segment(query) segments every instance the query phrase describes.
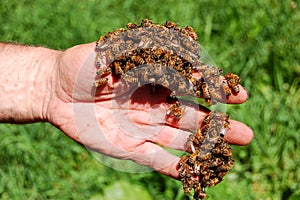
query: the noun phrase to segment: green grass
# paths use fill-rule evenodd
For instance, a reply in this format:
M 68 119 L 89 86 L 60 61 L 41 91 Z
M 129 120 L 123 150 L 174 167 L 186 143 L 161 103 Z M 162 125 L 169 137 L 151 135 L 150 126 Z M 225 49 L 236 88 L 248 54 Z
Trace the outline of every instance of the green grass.
M 209 0 L 163 1 L 156 0 L 148 1 L 128 0 L 74 1 L 70 0 L 46 1 L 39 0 L 29 1 L 15 1 L 2 0 L 0 6 L 0 41 L 10 41 L 24 44 L 39 45 L 56 49 L 65 49 L 74 45 L 94 41 L 101 35 L 116 28 L 123 27 L 129 22 L 138 22 L 143 18 L 149 18 L 156 22 L 162 23 L 166 20 L 171 20 L 181 25 L 190 25 L 199 33 L 199 43 L 204 46 L 217 65 L 223 68 L 225 72 L 231 71 L 240 75 L 244 86 L 249 90 L 250 98 L 246 104 L 235 106 L 228 106 L 228 111 L 231 117 L 242 121 L 251 127 L 255 133 L 254 141 L 248 147 L 234 147 L 235 167 L 221 184 L 208 190 L 211 199 L 288 199 L 292 200 L 300 198 L 300 147 L 300 36 L 300 3 L 295 7 L 291 1 L 269 0 L 241 1 Z M 179 182 L 155 173 L 134 174 L 122 172 L 106 167 L 91 156 L 88 151 L 48 124 L 39 123 L 27 125 L 0 124 L 0 199 L 120 199 L 118 195 L 131 196 L 135 193 L 137 197 L 147 199 L 190 199 L 184 195 Z M 119 188 L 119 193 L 114 195 L 115 188 Z

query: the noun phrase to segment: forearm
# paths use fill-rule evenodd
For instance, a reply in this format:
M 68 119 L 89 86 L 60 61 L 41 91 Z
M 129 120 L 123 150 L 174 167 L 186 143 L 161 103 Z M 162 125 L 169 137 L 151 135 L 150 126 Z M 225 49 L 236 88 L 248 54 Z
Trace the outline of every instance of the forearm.
M 48 102 L 51 96 L 51 90 L 53 83 L 52 75 L 55 65 L 55 63 L 60 52 L 40 47 L 23 46 L 19 45 L 0 43 L 0 122 L 21 123 L 40 121 L 44 121 L 47 110 Z

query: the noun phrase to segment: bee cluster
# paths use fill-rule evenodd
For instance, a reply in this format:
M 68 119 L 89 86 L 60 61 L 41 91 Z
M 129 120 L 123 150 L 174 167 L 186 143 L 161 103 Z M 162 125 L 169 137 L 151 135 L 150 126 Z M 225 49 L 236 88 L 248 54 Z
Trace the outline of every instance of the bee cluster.
M 169 21 L 162 25 L 154 24 L 151 20 L 143 19 L 140 25 L 132 23 L 127 24 L 127 29 L 122 28 L 100 37 L 96 44 L 96 54 L 97 79 L 94 83 L 94 86 L 99 87 L 104 86 L 108 81 L 108 75 L 112 74 L 117 77 L 121 77 L 126 83 L 141 86 L 145 84 L 150 84 L 154 86 L 158 84 L 170 89 L 172 91 L 171 96 L 174 97 L 179 94 L 186 95 L 193 95 L 200 98 L 204 98 L 208 103 L 213 104 L 220 102 L 226 102 L 227 97 L 234 93 L 238 93 L 240 80 L 237 75 L 230 73 L 222 76 L 222 70 L 214 66 L 204 64 L 201 60 L 200 56 L 201 48 L 197 41 L 198 37 L 192 27 L 188 26 L 181 28 L 174 23 Z M 231 146 L 224 140 L 224 136 L 229 126 L 228 115 L 218 112 L 211 112 L 204 120 L 203 124 L 194 134 L 190 135 L 187 145 L 190 149 L 192 153 L 188 156 L 183 156 L 178 165 L 181 180 L 183 184 L 184 191 L 188 193 L 194 188 L 194 199 L 202 199 L 206 197 L 204 189 L 211 186 L 218 184 L 233 165 Z M 176 104 L 171 105 L 166 115 L 180 121 L 184 110 L 179 102 L 174 103 Z
M 189 194 L 194 187 L 194 199 L 202 199 L 206 198 L 205 187 L 211 187 L 221 182 L 226 174 L 233 165 L 234 161 L 231 157 L 232 155 L 232 150 L 230 145 L 223 139 L 229 126 L 228 115 L 217 111 L 213 111 L 208 115 L 206 116 L 202 124 L 195 134 L 191 134 L 187 142 L 188 146 L 192 152 L 189 156 L 187 155 L 183 156 L 178 164 L 180 174 L 180 178 L 183 184 L 184 191 Z
M 210 103 L 225 102 L 227 97 L 233 92 L 238 92 L 239 77 L 233 74 L 226 74 L 223 79 L 221 69 L 214 66 L 206 65 L 200 60 L 200 46 L 197 41 L 198 36 L 192 27 L 188 26 L 181 28 L 172 22 L 168 21 L 163 25 L 159 25 L 153 24 L 151 20 L 143 19 L 140 26 L 132 23 L 127 24 L 127 30 L 122 28 L 100 37 L 96 44 L 96 65 L 98 68 L 97 76 L 100 78 L 93 84 L 97 87 L 105 84 L 108 80 L 105 76 L 111 72 L 123 78 L 124 81 L 141 85 L 150 83 L 154 85 L 159 84 L 169 88 L 173 91 L 173 94 L 182 94 L 195 95 L 196 97 L 203 98 Z

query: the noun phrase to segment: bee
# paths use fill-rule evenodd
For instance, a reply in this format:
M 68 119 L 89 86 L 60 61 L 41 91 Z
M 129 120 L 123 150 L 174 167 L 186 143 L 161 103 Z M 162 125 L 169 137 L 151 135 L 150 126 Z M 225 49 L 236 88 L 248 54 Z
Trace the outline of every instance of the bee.
M 191 183 L 189 183 L 193 180 L 189 179 L 184 179 L 186 180 L 182 180 L 184 192 L 186 193 L 190 193 L 192 189 Z
M 111 40 L 113 35 L 114 35 L 114 32 L 107 32 L 106 35 L 107 39 Z
M 180 120 L 182 118 L 184 111 L 184 107 L 182 106 L 181 105 L 179 102 L 175 102 L 177 103 L 172 104 L 169 109 L 168 108 L 167 115 L 170 116 L 175 117 L 176 120 Z
M 221 182 L 222 179 L 215 177 L 217 178 L 210 179 L 209 183 L 208 184 L 209 187 L 216 185 Z
M 157 64 L 155 66 L 154 64 L 154 69 L 153 73 L 155 76 L 159 76 L 163 74 L 163 72 L 161 66 L 162 65 Z
M 219 135 L 222 137 L 224 137 L 226 133 L 226 129 L 222 128 L 221 128 L 219 132 Z
M 196 130 L 195 136 L 198 141 L 199 141 L 199 145 L 204 141 L 205 137 L 205 132 L 199 128 L 199 129 Z
M 209 91 L 208 86 L 206 82 L 202 82 L 201 84 L 201 88 L 204 100 L 205 99 L 206 100 L 210 100 L 211 97 Z
M 142 65 L 145 64 L 145 61 L 141 55 L 135 55 L 131 57 L 131 60 L 138 65 Z
M 222 83 L 223 90 L 225 95 L 228 96 L 232 95 L 231 94 L 231 92 L 226 80 L 223 80 Z
M 105 43 L 104 42 L 107 38 L 107 36 L 105 35 L 103 36 L 102 36 L 98 39 L 96 43 L 96 47 L 100 45 L 101 43 Z
M 126 59 L 130 59 L 131 56 L 136 55 L 136 53 L 133 49 L 133 51 L 127 51 L 124 53 L 123 53 L 122 57 L 124 57 Z
M 132 51 L 135 47 L 135 43 L 131 40 L 126 40 L 124 46 L 129 50 L 127 51 Z
M 122 68 L 122 63 L 119 61 L 115 61 L 114 60 L 113 65 L 115 69 L 115 73 L 118 74 L 123 75 L 124 73 L 123 69 Z
M 209 87 L 209 92 L 211 96 L 210 99 L 212 101 L 209 103 L 213 105 L 220 102 L 225 102 L 225 98 L 223 98 L 223 97 L 220 92 L 220 91 L 217 86 L 213 85 L 215 86 Z
M 203 121 L 204 124 L 208 124 L 211 120 L 211 115 L 209 114 L 207 115 L 206 115 Z
M 155 62 L 155 60 L 151 57 L 152 56 L 148 54 L 145 54 L 141 56 L 145 58 L 144 59 L 147 64 L 151 64 Z
M 209 170 L 211 160 L 206 160 L 208 161 L 199 161 L 203 163 L 201 170 L 201 174 L 202 176 L 207 175 L 210 173 L 210 168 Z
M 227 114 L 216 111 L 212 111 L 211 113 L 212 119 L 212 125 L 218 126 L 219 127 L 223 127 L 225 120 L 226 122 L 229 118 L 229 116 Z
M 181 43 L 185 49 L 190 50 L 192 49 L 192 43 L 189 39 L 184 37 L 184 38 L 181 39 Z
M 222 152 L 221 148 L 219 148 L 215 147 L 217 148 L 213 148 L 211 152 L 213 153 L 211 154 L 218 155 L 222 153 Z
M 214 66 L 214 65 L 210 65 L 208 66 L 210 69 L 210 73 L 213 75 L 211 76 L 218 77 L 218 79 L 223 72 L 223 70 L 221 68 L 217 67 Z
M 115 59 L 111 62 L 118 60 L 119 61 L 124 61 L 126 58 L 124 53 L 116 54 L 118 55 L 114 54 L 116 52 L 112 52 L 113 55 L 114 53 L 113 58 Z M 117 53 L 119 53 L 118 51 Z
M 171 67 L 175 66 L 176 62 L 175 56 L 173 55 L 169 57 L 168 62 L 168 66 L 173 66 Z M 163 58 L 168 58 L 166 56 Z M 167 59 L 166 60 L 167 62 Z M 175 68 L 175 70 L 176 70 L 176 69 Z M 178 71 L 178 70 L 177 69 L 177 71 Z
M 231 157 L 228 162 L 228 164 L 231 168 L 234 164 L 234 161 Z
M 140 81 L 143 82 L 148 82 L 149 80 L 148 73 L 147 69 L 143 67 L 144 68 L 141 68 L 140 72 L 141 70 L 140 75 Z
M 199 86 L 199 81 L 194 77 L 192 76 L 188 78 L 188 79 L 190 83 L 190 86 L 191 84 L 193 88 L 196 87 L 196 89 L 198 84 Z
M 134 64 L 131 60 L 127 60 L 127 62 L 126 62 L 124 71 L 127 72 L 136 67 L 135 62 Z
M 184 69 L 183 64 L 178 64 L 178 66 L 179 70 L 177 71 L 180 71 L 183 76 L 187 78 L 188 78 L 189 74 L 188 70 Z
M 210 152 L 215 146 L 215 144 L 214 144 L 209 141 L 205 140 L 205 141 L 203 144 L 202 142 L 201 149 L 202 150 L 205 152 Z
M 209 127 L 210 126 L 207 132 L 208 136 L 210 139 L 213 138 L 219 137 L 220 130 L 221 128 L 221 124 L 216 120 L 212 120 L 211 119 L 210 123 Z
M 223 178 L 227 173 L 229 171 L 222 171 L 224 172 L 219 172 L 217 175 L 217 176 L 221 182 Z M 218 181 L 218 183 L 219 183 L 219 182 Z
M 184 66 L 182 67 L 186 68 L 184 69 L 188 71 L 188 73 L 192 73 L 193 71 L 193 65 L 191 64 L 192 63 L 187 60 L 183 60 L 183 64 Z
M 152 60 L 151 55 L 153 51 L 152 52 L 152 48 L 144 48 L 146 49 L 141 49 L 142 53 L 141 51 L 143 57 L 150 57 Z
M 152 78 L 149 79 L 149 81 L 150 85 L 155 86 L 156 84 L 156 79 L 152 77 Z
M 195 188 L 194 199 L 195 200 L 199 199 L 203 199 L 207 198 L 207 194 L 204 192 L 203 191 L 202 186 L 201 188 L 201 184 L 195 184 L 194 188 Z
M 151 56 L 153 59 L 158 61 L 163 53 L 166 52 L 162 49 L 160 48 L 158 49 L 153 49 L 152 52 Z
M 188 160 L 188 161 L 190 164 L 194 164 L 194 163 L 197 159 L 198 158 L 199 150 L 195 150 L 195 152 L 191 154 Z
M 161 85 L 167 88 L 170 86 L 169 81 L 166 79 L 164 79 L 161 83 Z
M 116 54 L 120 52 L 120 48 L 118 43 L 112 45 L 112 50 L 114 54 Z
M 216 157 L 218 158 L 214 158 L 216 159 L 212 162 L 210 167 L 218 167 L 222 165 L 223 163 L 221 159 L 222 158 Z
M 187 172 L 185 166 L 181 166 L 183 167 L 179 170 L 179 176 L 182 178 L 180 179 L 184 179 L 187 175 Z
M 128 30 L 134 29 L 138 28 L 138 25 L 134 23 L 128 23 L 126 26 Z
M 177 165 L 179 170 L 179 173 L 181 169 L 182 171 L 182 168 L 186 165 L 186 161 L 190 158 L 186 155 L 184 155 L 184 157 L 183 155 Z
M 227 81 L 228 84 L 230 88 L 232 88 L 235 93 L 239 93 L 240 89 L 239 91 L 239 87 L 238 85 L 240 82 L 240 78 L 236 75 L 232 73 L 228 73 L 224 76 Z
M 196 33 L 192 27 L 188 26 L 186 26 L 185 29 L 189 34 L 190 37 L 195 41 L 199 40 L 198 39 L 197 33 Z
M 175 24 L 175 23 L 170 21 L 166 21 L 165 23 L 165 27 L 169 28 L 169 29 L 173 28 L 171 29 L 179 30 L 179 26 L 178 28 L 177 24 Z
M 201 175 L 201 169 L 202 163 L 198 161 L 195 161 L 194 164 L 194 172 L 193 170 L 194 175 L 199 176 Z
M 225 113 L 214 111 L 213 114 L 214 116 L 218 116 L 220 118 L 218 119 L 222 119 L 219 121 L 228 121 L 229 119 L 229 115 Z
M 223 125 L 224 129 L 228 129 L 230 125 L 230 122 L 227 120 L 229 119 L 225 120 Z
M 132 83 L 137 83 L 138 82 L 138 78 L 136 78 L 127 74 L 123 74 L 121 77 L 127 82 Z
M 122 53 L 123 52 L 129 48 L 127 47 L 125 42 L 124 41 L 120 41 L 119 44 L 119 49 Z
M 185 92 L 186 91 L 186 87 L 187 85 L 185 81 L 183 80 L 179 80 L 178 85 L 178 91 L 181 92 Z
M 183 69 L 181 64 L 178 64 L 176 58 L 175 59 L 171 59 L 171 63 L 169 60 L 169 66 L 172 66 L 174 70 L 176 70 L 178 72 L 183 73 L 181 72 L 185 69 Z M 178 77 L 179 79 L 180 75 L 179 77 L 176 73 L 176 77 Z
M 203 176 L 202 179 L 203 185 L 207 185 L 207 183 L 210 179 L 210 174 L 207 174 Z
M 200 144 L 198 140 L 195 136 L 195 134 L 191 134 L 191 136 L 190 134 L 186 143 L 187 147 L 194 153 L 198 148 L 197 146 Z
M 96 72 L 98 76 L 102 76 L 102 75 L 111 73 L 111 68 L 109 67 L 105 67 L 101 69 Z
M 226 172 L 230 170 L 230 167 L 227 165 L 220 165 L 217 169 L 218 172 Z
M 149 27 L 153 26 L 153 22 L 151 20 L 147 19 L 143 19 L 141 23 L 141 26 L 145 27 Z
M 171 43 L 169 47 L 167 48 L 170 48 L 171 51 L 179 55 L 181 55 L 181 53 L 182 47 L 177 43 Z
M 208 131 L 211 129 L 211 125 L 209 124 L 205 124 L 202 126 L 201 133 L 206 136 Z
M 175 63 L 174 56 L 171 51 L 165 51 L 163 55 L 163 56 L 160 57 L 161 62 L 168 64 L 169 59 L 170 60 L 174 60 L 174 64 L 173 65 L 169 65 L 169 66 L 173 66 Z
M 224 139 L 220 137 L 212 137 L 210 140 L 211 142 L 215 144 L 219 144 L 224 142 Z
M 222 149 L 222 155 L 228 157 L 232 156 L 232 150 L 230 149 Z
M 124 28 L 120 28 L 120 29 L 114 31 L 113 34 L 116 35 L 120 34 L 126 31 Z
M 96 59 L 95 64 L 97 68 L 101 67 L 102 65 L 106 65 L 104 64 L 105 60 L 105 56 L 102 54 L 98 53 L 96 56 Z
M 187 36 L 189 36 L 189 34 L 187 30 L 182 28 L 179 29 L 181 33 Z
M 100 79 L 94 82 L 93 85 L 93 86 L 98 87 L 107 83 L 108 82 L 108 78 L 100 78 Z
M 202 96 L 202 92 L 199 90 L 195 90 L 195 96 L 200 98 Z
M 181 45 L 180 46 L 180 50 L 177 52 L 176 52 L 185 62 L 192 63 L 193 61 L 193 59 L 191 55 L 192 53 L 187 49 Z
M 199 157 L 199 161 L 204 161 L 208 160 L 212 158 L 212 154 L 210 153 L 205 153 L 207 154 L 202 154 L 197 157 Z

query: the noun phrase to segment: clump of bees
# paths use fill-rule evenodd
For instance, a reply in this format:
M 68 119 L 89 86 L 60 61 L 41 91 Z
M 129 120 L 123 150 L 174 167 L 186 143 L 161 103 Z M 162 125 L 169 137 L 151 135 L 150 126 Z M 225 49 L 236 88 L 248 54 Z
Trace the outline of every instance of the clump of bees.
M 189 194 L 194 187 L 194 199 L 202 199 L 206 198 L 205 187 L 211 187 L 221 182 L 226 174 L 233 165 L 235 161 L 231 158 L 232 154 L 231 146 L 223 139 L 229 126 L 228 115 L 217 111 L 213 111 L 207 115 L 203 121 L 202 126 L 196 130 L 196 133 L 190 135 L 187 144 L 192 153 L 188 156 L 186 155 L 182 157 L 178 165 L 181 180 L 183 184 L 184 191 Z
M 239 92 L 239 84 L 240 80 L 237 75 L 230 73 L 222 76 L 222 70 L 214 66 L 204 64 L 201 60 L 200 55 L 201 49 L 198 43 L 198 36 L 192 27 L 188 26 L 182 28 L 173 22 L 169 21 L 162 25 L 154 24 L 151 20 L 143 19 L 140 25 L 133 23 L 127 23 L 127 29 L 122 28 L 100 37 L 96 44 L 95 50 L 97 54 L 95 64 L 97 68 L 97 80 L 93 83 L 95 87 L 103 87 L 108 81 L 108 75 L 112 74 L 129 84 L 136 84 L 140 86 L 147 84 L 154 85 L 161 85 L 172 90 L 171 97 L 176 97 L 176 95 L 193 95 L 200 98 L 204 98 L 209 104 L 215 104 L 221 102 L 226 102 L 227 97 L 231 95 Z M 195 133 L 190 136 L 187 145 L 192 153 L 182 157 L 178 165 L 178 169 L 180 173 L 180 178 L 183 184 L 184 191 L 190 193 L 194 188 L 194 199 L 202 199 L 206 197 L 204 189 L 207 187 L 213 186 L 221 182 L 223 178 L 233 164 L 231 146 L 223 139 L 229 126 L 229 116 L 223 113 L 217 112 L 211 112 L 204 120 Z M 171 105 L 166 114 L 176 120 L 180 120 L 184 112 L 183 106 L 177 101 L 175 104 Z

